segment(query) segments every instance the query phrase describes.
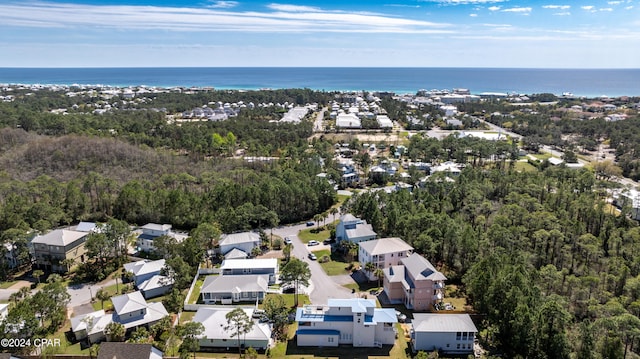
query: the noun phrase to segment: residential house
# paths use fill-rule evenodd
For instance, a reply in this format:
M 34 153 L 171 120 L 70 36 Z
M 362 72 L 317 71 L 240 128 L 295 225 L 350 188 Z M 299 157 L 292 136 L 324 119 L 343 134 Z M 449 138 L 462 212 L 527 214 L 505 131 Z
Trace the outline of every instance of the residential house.
M 149 223 L 144 226 L 140 227 L 141 233 L 138 237 L 136 241 L 137 249 L 140 251 L 150 252 L 151 251 L 155 251 L 154 240 L 159 237 L 164 236 L 168 236 L 173 238 L 179 243 L 183 241 L 187 236 L 187 235 L 177 233 L 172 231 L 172 226 L 169 224 L 161 224 Z
M 139 344 L 119 342 L 104 342 L 100 346 L 97 359 L 162 359 L 164 353 L 150 344 Z
M 254 302 L 263 300 L 268 288 L 269 276 L 264 274 L 262 275 L 232 275 L 208 276 L 205 280 L 200 291 L 204 304 L 214 304 L 218 302 L 224 304 L 228 304 L 240 302 Z
M 403 304 L 409 309 L 416 311 L 427 311 L 431 309 L 433 305 L 442 299 L 444 294 L 444 282 L 446 278 L 443 274 L 436 270 L 430 262 L 415 252 L 408 257 L 402 259 L 400 265 L 393 265 L 384 269 L 384 291 L 389 300 L 393 304 Z
M 136 288 L 141 291 L 145 299 L 153 298 L 165 294 L 171 290 L 174 281 L 170 278 L 160 274 L 165 265 L 165 260 L 163 259 L 153 261 L 143 260 L 124 264 L 124 268 L 126 272 L 131 273 Z
M 336 121 L 336 127 L 340 128 L 361 129 L 361 121 L 355 113 L 347 113 L 341 112 L 337 114 Z
M 410 256 L 413 252 L 414 248 L 399 238 L 393 237 L 395 238 L 385 238 L 361 242 L 359 243 L 358 260 L 363 268 L 366 268 L 367 263 L 373 263 L 376 268 L 384 269 L 394 265 L 401 265 L 401 260 Z M 366 272 L 370 281 L 376 280 L 375 271 Z
M 169 315 L 162 302 L 147 303 L 140 291 L 138 291 L 110 298 L 114 307 L 114 312 L 106 314 L 103 310 L 81 315 L 71 318 L 71 322 L 72 330 L 77 340 L 87 339 L 90 344 L 99 342 L 105 339 L 104 330 L 109 323 L 116 322 L 124 325 L 125 329 L 129 331 L 141 326 L 149 327 Z
M 172 288 L 174 283 L 173 279 L 166 276 L 160 275 L 156 275 L 139 284 L 137 288 L 142 294 L 145 299 L 148 299 L 158 297 L 168 293 Z
M 229 323 L 225 316 L 235 308 L 222 308 L 200 307 L 193 318 L 193 322 L 202 323 L 205 329 L 199 340 L 199 344 L 201 348 L 225 348 L 227 349 L 237 347 L 237 337 L 231 335 L 234 330 L 224 330 Z M 246 348 L 251 347 L 257 350 L 266 350 L 269 346 L 271 339 L 271 329 L 268 323 L 261 323 L 257 320 L 253 319 L 254 323 L 250 331 L 240 337 L 242 348 Z M 252 318 L 253 313 L 253 309 L 243 308 L 248 317 Z
M 327 306 L 310 305 L 297 309 L 296 316 L 298 327 L 296 334 L 298 346 L 336 347 L 341 344 L 350 344 L 356 347 L 382 347 L 382 345 L 394 345 L 396 333 L 395 325 L 397 318 L 393 308 L 376 308 L 376 300 L 357 298 L 350 299 L 329 299 Z
M 84 245 L 87 238 L 87 233 L 63 229 L 57 229 L 46 234 L 37 236 L 31 241 L 33 247 L 36 266 L 41 269 L 50 270 L 54 272 L 66 272 L 70 269 L 61 262 L 67 260 L 71 260 L 76 264 L 85 262 L 85 258 L 86 250 Z
M 475 336 L 478 331 L 471 318 L 468 314 L 437 314 L 414 314 L 410 331 L 412 347 L 413 351 L 438 351 L 445 354 L 462 355 L 473 354 L 474 350 L 474 342 Z
M 0 303 L 0 323 L 2 323 L 8 314 L 9 303 Z
M 249 255 L 251 254 L 253 249 L 258 247 L 259 249 L 261 240 L 259 234 L 255 232 L 240 232 L 242 233 L 223 234 L 219 242 L 220 248 L 220 252 L 225 255 L 234 249 L 240 250 Z
M 271 284 L 275 283 L 278 272 L 278 260 L 275 258 L 267 258 L 263 259 L 242 259 L 224 260 L 221 265 L 220 268 L 222 275 L 254 275 L 258 274 L 263 275 L 268 275 L 268 283 Z
M 345 240 L 355 243 L 375 239 L 377 235 L 373 230 L 372 226 L 365 221 L 350 214 L 346 214 L 341 217 L 336 229 L 336 239 L 338 242 Z
M 224 255 L 225 260 L 226 259 L 246 259 L 250 256 L 247 253 L 239 249 L 235 248 L 232 249 Z
M 461 171 L 461 169 L 460 165 L 454 162 L 450 161 L 447 161 L 439 165 L 430 168 L 431 174 L 434 174 L 440 172 L 447 174 L 445 175 L 451 177 L 456 177 L 460 175 Z
M 94 222 L 81 222 L 73 229 L 79 232 L 91 233 L 94 232 L 100 232 L 101 230 L 99 226 Z

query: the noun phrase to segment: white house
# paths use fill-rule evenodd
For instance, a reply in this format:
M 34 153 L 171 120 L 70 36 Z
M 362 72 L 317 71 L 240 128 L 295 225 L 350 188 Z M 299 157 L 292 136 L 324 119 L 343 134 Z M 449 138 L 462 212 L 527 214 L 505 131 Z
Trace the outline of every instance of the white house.
M 357 129 L 361 128 L 361 121 L 356 114 L 352 113 L 338 113 L 336 120 L 336 127 L 341 128 L 352 128 Z
M 219 244 L 221 253 L 225 255 L 234 249 L 240 250 L 250 255 L 253 249 L 260 246 L 260 237 L 258 233 L 254 232 L 242 232 L 240 233 L 226 234 L 222 235 Z
M 0 303 L 0 323 L 2 323 L 8 314 L 8 310 L 9 304 L 5 303 Z
M 393 127 L 393 123 L 390 118 L 386 115 L 378 115 L 377 114 L 376 119 L 381 129 L 382 128 L 391 128 Z
M 362 268 L 366 268 L 367 263 L 371 262 L 378 268 L 382 269 L 387 268 L 393 265 L 400 265 L 402 259 L 411 255 L 414 248 L 399 238 L 393 237 L 395 238 L 383 238 L 375 240 L 359 242 L 358 260 L 361 264 Z M 367 273 L 369 280 L 376 280 L 377 278 L 373 271 Z
M 328 306 L 307 306 L 297 309 L 296 318 L 298 329 L 296 333 L 298 346 L 336 347 L 340 344 L 350 344 L 356 347 L 380 347 L 384 345 L 394 345 L 396 333 L 395 325 L 397 318 L 393 308 L 376 308 L 376 301 L 369 299 L 353 298 L 351 299 L 328 299 Z
M 136 286 L 156 275 L 159 275 L 162 269 L 165 265 L 165 259 L 155 260 L 156 261 L 142 260 L 128 263 L 124 264 L 125 271 L 131 273 L 133 277 L 133 280 Z
M 240 259 L 224 260 L 221 265 L 220 268 L 222 275 L 253 275 L 258 274 L 263 275 L 268 275 L 269 280 L 269 284 L 275 283 L 278 272 L 278 260 L 275 258 L 267 258 L 263 259 Z
M 168 236 L 174 238 L 179 243 L 183 241 L 187 236 L 183 234 L 179 234 L 172 231 L 172 226 L 169 224 L 161 224 L 149 223 L 144 226 L 140 227 L 141 233 L 138 237 L 136 243 L 138 250 L 148 252 L 153 251 L 156 249 L 154 245 L 154 240 L 159 237 L 164 236 Z
M 162 359 L 164 353 L 150 344 L 124 343 L 119 342 L 106 342 L 101 344 L 98 352 L 97 359 Z
M 204 304 L 214 304 L 219 302 L 223 304 L 230 304 L 238 302 L 251 302 L 262 301 L 267 293 L 269 277 L 265 274 L 260 275 L 232 275 L 208 276 L 205 280 L 200 291 Z
M 373 230 L 372 226 L 365 221 L 350 214 L 346 214 L 341 217 L 336 229 L 336 239 L 338 242 L 345 240 L 357 243 L 374 239 L 378 235 Z
M 237 346 L 237 337 L 231 337 L 232 331 L 224 329 L 229 324 L 225 316 L 235 308 L 222 308 L 200 307 L 193 318 L 193 322 L 201 322 L 205 329 L 199 340 L 200 348 L 233 348 Z M 240 337 L 241 343 L 241 347 L 246 348 L 251 347 L 255 349 L 263 350 L 269 347 L 271 335 L 271 330 L 268 323 L 261 323 L 254 319 L 254 323 L 250 331 Z M 243 309 L 249 318 L 252 318 L 253 309 Z
M 440 351 L 447 354 L 452 354 L 461 355 L 473 353 L 474 342 L 475 336 L 478 331 L 476 327 L 468 314 L 414 314 L 414 318 L 411 324 L 411 337 L 412 347 L 414 351 Z

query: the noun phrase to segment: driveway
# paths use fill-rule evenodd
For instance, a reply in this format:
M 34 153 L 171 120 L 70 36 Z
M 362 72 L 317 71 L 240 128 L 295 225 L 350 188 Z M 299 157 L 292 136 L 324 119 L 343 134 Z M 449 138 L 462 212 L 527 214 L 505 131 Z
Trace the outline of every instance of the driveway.
M 300 241 L 297 235 L 300 230 L 309 228 L 304 224 L 275 228 L 273 232 L 283 238 L 288 236 L 292 241 L 293 247 L 292 256 L 302 260 L 308 263 L 311 273 L 310 287 L 312 288 L 310 299 L 313 304 L 327 304 L 329 298 L 351 298 L 353 295 L 350 290 L 340 285 L 326 274 L 318 262 L 308 259 L 309 249 L 311 248 L 315 249 L 322 246 L 314 247 L 309 247 Z

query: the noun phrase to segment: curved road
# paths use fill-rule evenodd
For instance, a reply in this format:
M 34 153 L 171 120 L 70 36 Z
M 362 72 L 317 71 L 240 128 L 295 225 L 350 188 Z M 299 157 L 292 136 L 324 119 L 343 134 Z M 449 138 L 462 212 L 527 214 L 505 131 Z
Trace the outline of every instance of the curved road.
M 325 272 L 317 261 L 313 261 L 308 258 L 309 251 L 309 247 L 300 240 L 297 236 L 300 230 L 308 228 L 305 223 L 286 227 L 274 228 L 273 232 L 284 239 L 284 237 L 288 237 L 292 240 L 293 248 L 292 255 L 308 263 L 311 273 L 311 283 L 312 291 L 310 295 L 310 299 L 313 304 L 327 304 L 329 298 L 351 298 L 353 295 L 350 290 L 338 284 L 329 276 Z

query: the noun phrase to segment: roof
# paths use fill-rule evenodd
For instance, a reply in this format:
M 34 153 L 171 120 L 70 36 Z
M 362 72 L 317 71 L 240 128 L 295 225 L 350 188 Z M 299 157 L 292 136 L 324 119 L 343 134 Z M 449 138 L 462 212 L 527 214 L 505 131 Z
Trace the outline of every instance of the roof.
M 371 225 L 366 223 L 361 223 L 363 224 L 357 224 L 356 228 L 354 229 L 349 229 L 345 230 L 345 231 L 347 238 L 358 238 L 372 236 L 374 237 L 378 235 L 377 234 L 373 229 Z
M 111 299 L 115 312 L 119 315 L 122 313 L 129 313 L 137 310 L 146 309 L 148 306 L 146 301 L 139 290 L 134 292 L 122 295 L 113 297 Z
M 104 310 L 100 310 L 82 315 L 75 316 L 70 319 L 71 323 L 72 332 L 75 332 L 88 329 L 88 324 L 91 323 L 91 328 L 86 332 L 90 333 L 94 331 L 90 330 L 93 329 L 101 317 L 105 316 Z
M 234 248 L 226 254 L 224 255 L 225 259 L 246 259 L 248 256 L 248 254 L 240 249 L 236 248 Z
M 97 224 L 94 222 L 81 222 L 76 226 L 75 230 L 81 232 L 92 232 L 96 230 L 97 228 Z
M 168 277 L 160 275 L 155 275 L 138 285 L 138 289 L 141 291 L 148 291 L 159 288 L 170 286 L 174 283 L 172 279 Z
M 224 329 L 228 324 L 226 317 L 227 313 L 231 312 L 234 308 L 222 308 L 200 307 L 196 313 L 192 321 L 202 323 L 205 328 L 205 330 L 202 337 L 209 339 L 234 339 L 236 338 L 229 335 L 233 332 Z M 243 337 L 248 340 L 269 340 L 271 336 L 271 332 L 268 323 L 260 323 L 253 319 L 254 324 L 252 329 Z M 251 318 L 253 313 L 253 309 L 249 308 L 242 308 L 249 318 Z
M 375 309 L 374 310 L 373 321 L 377 323 L 396 323 L 397 321 L 397 317 L 394 309 L 392 308 L 377 308 Z
M 146 230 L 150 230 L 163 231 L 167 231 L 171 229 L 172 227 L 172 225 L 168 224 L 161 224 L 149 223 L 139 228 Z
M 267 291 L 268 287 L 268 275 L 223 275 L 221 276 L 209 276 L 205 279 L 200 292 L 203 293 L 234 293 Z
M 349 213 L 350 214 L 347 214 L 343 215 L 340 219 L 341 222 L 349 222 L 360 221 L 360 219 L 356 217 Z
M 45 244 L 51 246 L 66 246 L 74 242 L 83 237 L 87 236 L 87 233 L 70 230 L 61 229 L 57 229 L 46 234 L 37 236 L 32 240 L 32 243 L 38 244 Z
M 353 313 L 366 312 L 368 308 L 375 308 L 376 304 L 375 300 L 359 298 L 341 299 L 330 298 L 328 301 L 328 307 L 351 307 Z
M 271 268 L 278 269 L 278 260 L 275 258 L 263 258 L 261 259 L 242 259 L 224 260 L 220 267 L 221 270 L 240 269 L 245 269 L 253 268 L 251 269 L 266 268 Z
M 408 257 L 401 260 L 402 263 L 405 267 L 406 271 L 410 273 L 414 280 L 428 279 L 433 281 L 446 280 L 446 277 L 442 273 L 438 272 L 432 264 L 428 260 L 416 253 L 414 253 Z
M 383 269 L 384 274 L 388 279 L 389 283 L 401 282 L 405 288 L 409 288 L 409 284 L 405 279 L 405 267 L 402 265 L 398 265 L 396 266 L 392 266 Z
M 124 267 L 126 271 L 133 273 L 134 276 L 141 276 L 146 274 L 155 273 L 159 273 L 165 265 L 165 259 L 158 260 L 152 261 L 143 260 L 135 262 L 132 262 L 124 264 Z
M 411 250 L 415 249 L 400 238 L 394 237 L 392 238 L 383 238 L 375 240 L 360 242 L 359 245 L 361 248 L 371 255 L 375 255 L 400 252 Z
M 97 359 L 155 359 L 163 357 L 163 352 L 149 344 L 138 344 L 118 342 L 105 342 L 101 343 Z
M 419 332 L 479 332 L 468 314 L 414 314 L 414 318 L 412 324 L 414 331 Z
M 340 335 L 340 331 L 336 330 L 322 330 L 304 329 L 300 329 L 302 330 L 297 330 L 296 333 L 298 335 Z
M 260 237 L 258 233 L 252 232 L 240 232 L 242 233 L 225 234 L 221 236 L 220 245 L 232 245 L 236 244 L 245 243 L 260 242 Z

